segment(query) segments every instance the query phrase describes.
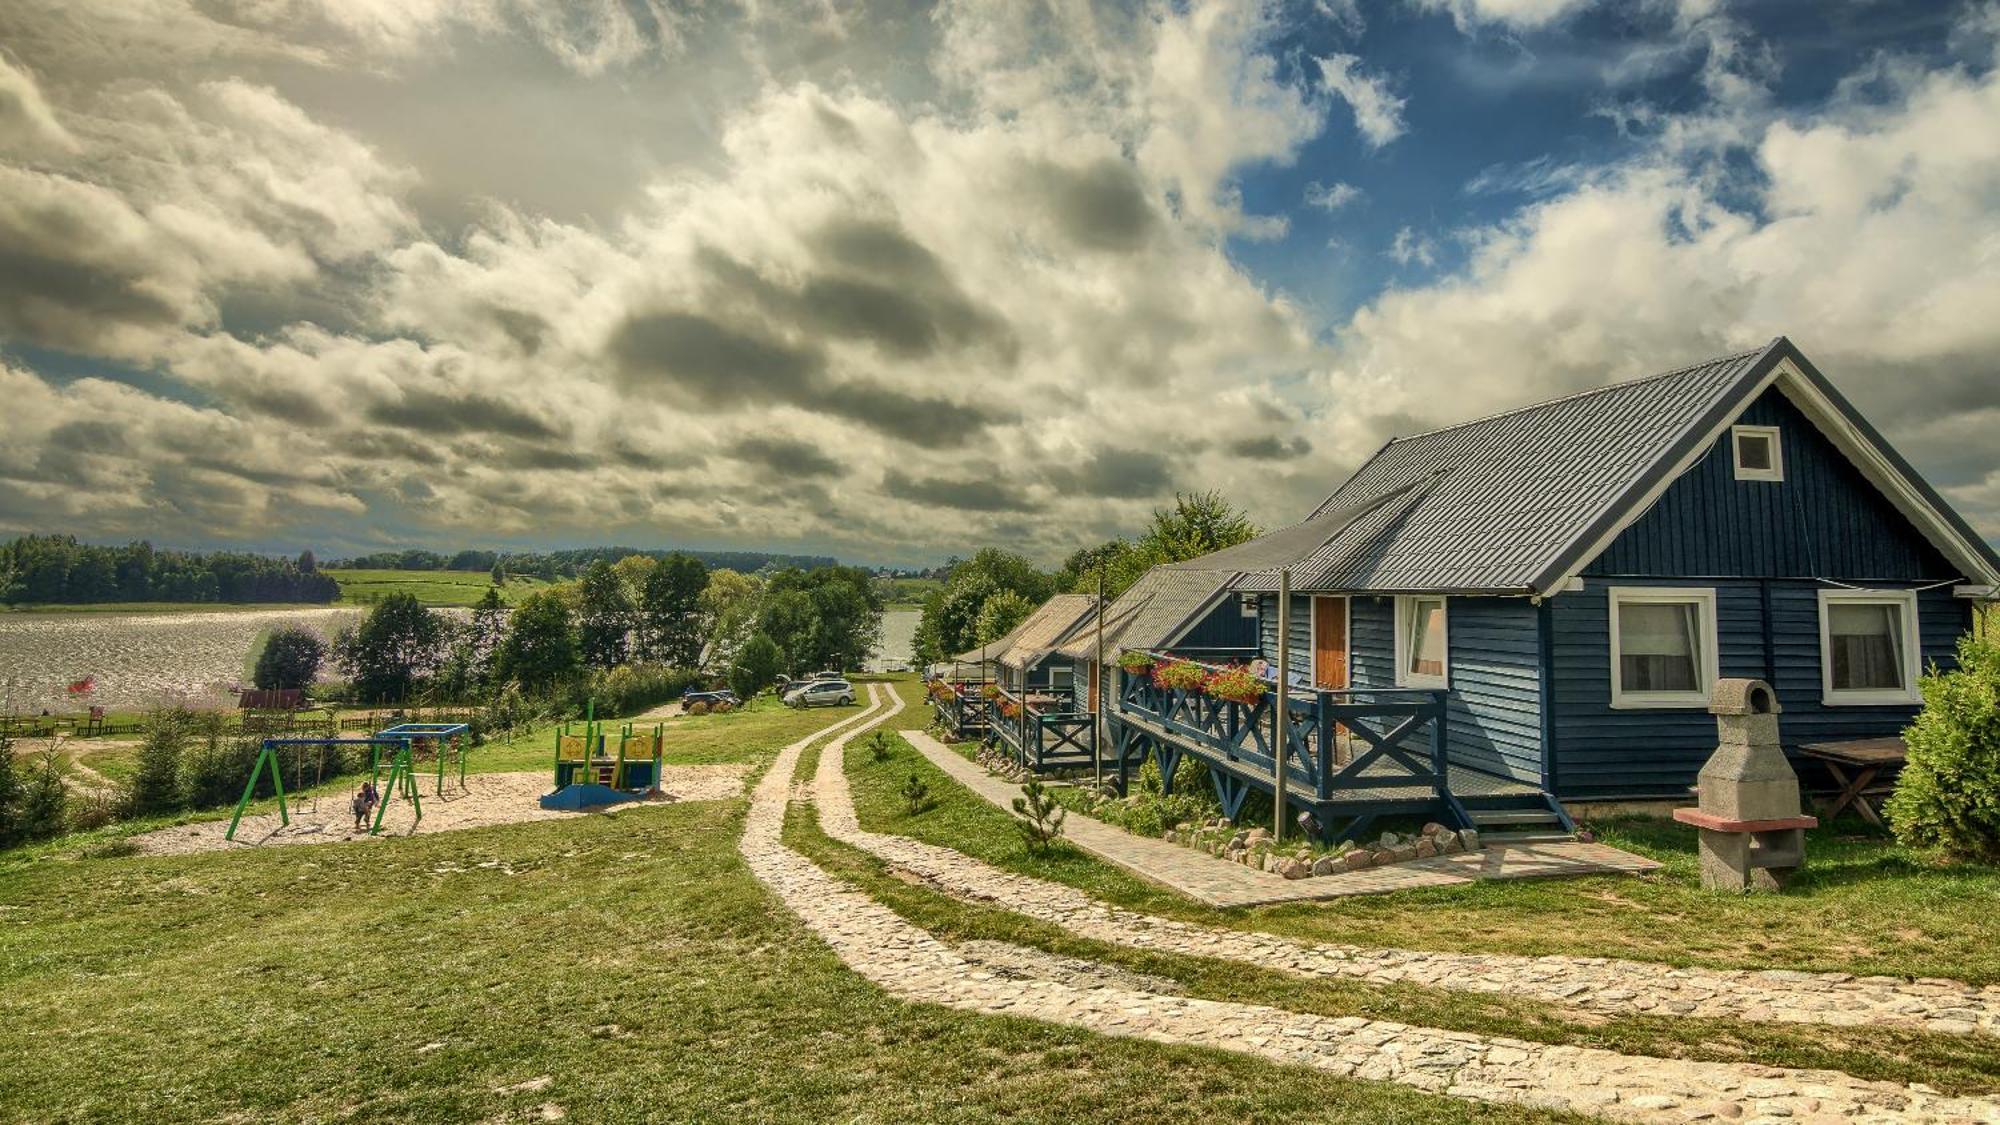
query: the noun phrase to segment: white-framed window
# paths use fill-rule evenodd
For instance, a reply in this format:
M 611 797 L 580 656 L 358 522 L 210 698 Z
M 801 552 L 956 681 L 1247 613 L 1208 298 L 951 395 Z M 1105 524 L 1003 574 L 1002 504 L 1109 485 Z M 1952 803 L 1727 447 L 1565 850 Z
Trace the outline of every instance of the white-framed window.
M 1762 481 L 1777 482 L 1783 480 L 1783 463 L 1779 428 L 1774 426 L 1738 425 L 1732 428 L 1733 462 L 1735 479 L 1742 481 Z
M 1444 688 L 1449 685 L 1448 620 L 1447 600 L 1444 596 L 1400 596 L 1396 600 L 1396 682 L 1399 687 Z
M 1051 689 L 1060 691 L 1067 690 L 1073 686 L 1074 680 L 1073 669 L 1066 665 L 1059 665 L 1050 667 L 1048 676 Z
M 1611 706 L 1620 709 L 1707 707 L 1719 667 L 1715 591 L 1710 588 L 1653 587 L 1613 587 L 1608 590 Z
M 1827 706 L 1903 704 L 1919 701 L 1918 679 L 1920 654 L 1916 594 L 1908 590 L 1819 590 L 1820 631 L 1823 701 Z

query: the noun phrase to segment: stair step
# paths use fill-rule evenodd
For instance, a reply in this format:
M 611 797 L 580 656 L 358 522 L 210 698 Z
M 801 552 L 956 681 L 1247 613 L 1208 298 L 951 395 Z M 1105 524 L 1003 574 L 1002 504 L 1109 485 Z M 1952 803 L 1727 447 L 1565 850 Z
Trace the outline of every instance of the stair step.
M 1470 818 L 1476 826 L 1497 825 L 1560 824 L 1559 818 L 1548 808 L 1504 810 L 1469 809 Z
M 1574 835 L 1558 830 L 1544 831 L 1516 830 L 1497 832 L 1481 832 L 1480 841 L 1483 847 L 1512 844 L 1574 842 Z

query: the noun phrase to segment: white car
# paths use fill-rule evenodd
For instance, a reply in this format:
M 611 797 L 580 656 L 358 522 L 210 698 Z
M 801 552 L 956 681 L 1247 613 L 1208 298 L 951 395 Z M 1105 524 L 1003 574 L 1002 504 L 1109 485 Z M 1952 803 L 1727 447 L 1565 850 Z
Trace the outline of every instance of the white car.
M 782 698 L 786 705 L 799 708 L 821 705 L 851 706 L 855 701 L 855 691 L 851 683 L 843 679 L 816 679 L 788 689 Z

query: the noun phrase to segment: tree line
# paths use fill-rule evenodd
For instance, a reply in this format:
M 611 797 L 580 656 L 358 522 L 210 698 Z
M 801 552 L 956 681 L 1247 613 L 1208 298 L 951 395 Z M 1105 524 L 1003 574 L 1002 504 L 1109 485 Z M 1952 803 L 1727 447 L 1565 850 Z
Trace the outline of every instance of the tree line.
M 506 692 L 567 707 L 593 697 L 611 714 L 644 707 L 677 696 L 686 686 L 727 680 L 746 700 L 785 672 L 799 677 L 819 670 L 855 668 L 879 645 L 883 602 L 869 572 L 853 567 L 787 568 L 762 576 L 709 566 L 690 553 L 672 552 L 657 558 L 644 553 L 590 564 L 579 577 L 538 590 L 509 611 L 493 587 L 465 618 L 430 610 L 408 594 L 390 595 L 322 651 L 314 634 L 285 630 L 269 638 L 256 664 L 259 688 L 309 687 L 324 659 L 331 658 L 357 699 L 368 702 L 479 702 Z
M 310 551 L 292 560 L 238 552 L 193 552 L 158 549 L 144 541 L 118 546 L 85 545 L 69 535 L 26 535 L 0 545 L 0 604 L 82 604 L 143 601 L 199 603 L 332 603 L 341 596 L 337 582 L 319 571 Z
M 646 550 L 612 546 L 537 552 L 508 552 L 468 549 L 446 554 L 420 549 L 382 551 L 358 556 L 329 564 L 340 568 L 471 572 L 499 570 L 503 574 L 534 577 L 551 581 L 580 578 L 596 563 L 614 564 L 634 556 L 663 560 L 673 556 L 694 558 L 710 568 L 748 573 L 777 569 L 817 569 L 839 565 L 832 557 L 791 555 L 749 551 Z
M 1259 529 L 1217 491 L 1177 496 L 1173 507 L 1155 509 L 1145 529 L 1133 539 L 1119 537 L 1073 552 L 1055 571 L 1043 571 L 1026 557 L 996 548 L 983 549 L 970 558 L 948 564 L 943 585 L 926 597 L 915 638 L 916 656 L 921 663 L 936 662 L 1003 637 L 1052 595 L 1061 592 L 1095 594 L 1101 574 L 1107 597 L 1114 600 L 1155 565 L 1189 560 L 1258 536 Z

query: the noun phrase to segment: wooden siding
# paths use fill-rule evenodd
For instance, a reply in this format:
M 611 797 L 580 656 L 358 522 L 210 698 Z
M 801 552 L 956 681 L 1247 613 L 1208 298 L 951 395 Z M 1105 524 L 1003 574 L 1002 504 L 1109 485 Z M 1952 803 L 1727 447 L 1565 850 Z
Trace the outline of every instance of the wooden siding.
M 1241 613 L 1237 597 L 1232 594 L 1222 598 L 1172 646 L 1175 651 L 1198 656 L 1204 654 L 1245 657 L 1255 652 L 1258 644 L 1262 614 L 1248 618 Z
M 1447 717 L 1447 743 L 1452 762 L 1531 783 L 1540 783 L 1542 771 L 1538 614 L 1526 598 L 1450 598 L 1448 632 L 1450 682 Z M 1357 689 L 1395 687 L 1393 597 L 1356 595 L 1351 602 L 1350 642 L 1352 686 Z M 1310 668 L 1310 607 L 1305 598 L 1294 599 L 1292 659 Z M 1276 660 L 1275 626 L 1264 631 L 1263 655 Z M 1268 598 L 1266 618 L 1275 621 L 1275 598 Z
M 1772 388 L 1745 409 L 1738 423 L 1779 427 L 1784 479 L 1779 482 L 1735 481 L 1732 442 L 1728 433 L 1583 572 L 1588 576 L 1834 578 L 1849 582 L 1936 581 L 1956 577 L 1959 571 L 1945 560 L 1777 388 Z
M 1589 580 L 1584 591 L 1565 593 L 1550 600 L 1555 792 L 1566 799 L 1633 796 L 1683 796 L 1716 745 L 1714 719 L 1703 707 L 1617 710 L 1610 708 L 1609 588 L 1622 582 Z M 1918 705 L 1831 707 L 1822 706 L 1817 582 L 1797 580 L 1691 580 L 1648 578 L 1647 584 L 1715 588 L 1721 676 L 1770 679 L 1781 703 L 1780 727 L 1785 744 L 1895 735 L 1913 718 Z M 1955 668 L 1955 641 L 1970 625 L 1970 608 L 1944 588 L 1919 593 L 1919 641 L 1924 664 Z M 1770 608 L 1768 631 L 1764 608 L 1768 589 Z

